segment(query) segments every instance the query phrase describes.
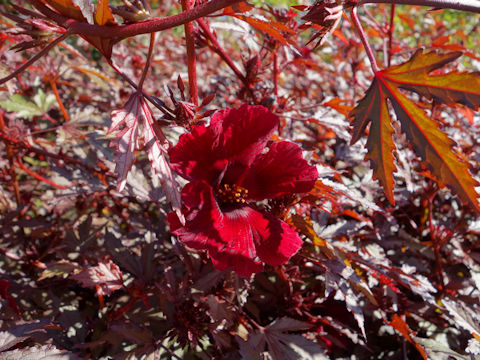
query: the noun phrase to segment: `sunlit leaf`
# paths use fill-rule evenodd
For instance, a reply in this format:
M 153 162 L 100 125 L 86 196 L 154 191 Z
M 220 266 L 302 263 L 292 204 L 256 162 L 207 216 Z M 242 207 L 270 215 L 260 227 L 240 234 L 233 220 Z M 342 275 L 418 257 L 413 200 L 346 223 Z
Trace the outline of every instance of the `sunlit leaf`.
M 461 199 L 480 211 L 476 189 L 477 181 L 473 179 L 468 170 L 468 164 L 461 160 L 453 150 L 454 142 L 440 130 L 438 124 L 400 90 L 409 90 L 428 98 L 449 105 L 462 104 L 472 108 L 480 107 L 480 77 L 477 73 L 455 72 L 430 76 L 429 73 L 447 64 L 460 56 L 459 52 L 443 54 L 433 52 L 425 53 L 419 49 L 408 62 L 377 72 L 368 92 L 352 112 L 353 126 L 352 144 L 358 140 L 369 123 L 371 124 L 367 142 L 368 153 L 366 158 L 371 161 L 375 176 L 381 183 L 390 202 L 394 204 L 393 189 L 393 172 L 396 170 L 392 151 L 396 149 L 392 139 L 393 132 L 392 121 L 387 103 L 388 99 L 404 132 L 418 154 L 427 164 L 440 183 L 453 189 Z
M 269 22 L 264 20 L 259 19 L 247 16 L 239 15 L 233 15 L 236 17 L 246 22 L 261 32 L 266 34 L 270 36 L 281 43 L 282 45 L 286 45 L 287 41 L 279 30 Z
M 96 9 L 95 14 L 95 20 L 98 25 L 112 25 L 116 24 L 112 13 L 109 7 L 108 0 L 98 0 Z
M 395 329 L 406 339 L 416 347 L 416 348 L 423 358 L 423 359 L 428 360 L 427 355 L 423 347 L 414 340 L 411 331 L 406 323 L 401 317 L 396 314 L 393 314 L 393 318 L 392 321 L 388 324 L 391 326 Z
M 116 148 L 115 156 L 116 164 L 115 170 L 118 175 L 117 183 L 117 190 L 121 191 L 125 186 L 128 174 L 131 168 L 135 158 L 134 150 L 139 149 L 139 140 L 140 134 L 143 134 L 143 139 L 152 167 L 159 178 L 164 194 L 181 220 L 183 221 L 183 216 L 180 211 L 181 205 L 181 200 L 177 185 L 165 156 L 168 150 L 169 143 L 158 126 L 154 121 L 152 112 L 142 96 L 135 92 L 130 98 L 123 108 L 112 112 L 112 123 L 108 133 L 111 133 L 120 129 L 112 143 Z
M 73 0 L 45 0 L 46 3 L 50 5 L 56 10 L 60 13 L 66 16 L 80 21 L 84 21 L 86 20 L 80 8 L 75 4 Z
M 55 102 L 56 98 L 54 94 L 50 94 L 46 95 L 40 88 L 37 94 L 33 98 L 34 102 L 27 99 L 21 95 L 17 94 L 12 95 L 9 99 L 0 102 L 0 107 L 8 111 L 16 112 L 18 117 L 27 118 L 31 118 L 35 116 L 39 116 L 44 114 L 49 111 Z
M 96 289 L 98 295 L 100 296 L 109 295 L 123 286 L 122 272 L 121 272 L 119 267 L 111 260 L 101 259 L 96 266 L 87 266 L 82 271 L 77 274 L 71 275 L 71 278 L 81 283 L 84 287 Z

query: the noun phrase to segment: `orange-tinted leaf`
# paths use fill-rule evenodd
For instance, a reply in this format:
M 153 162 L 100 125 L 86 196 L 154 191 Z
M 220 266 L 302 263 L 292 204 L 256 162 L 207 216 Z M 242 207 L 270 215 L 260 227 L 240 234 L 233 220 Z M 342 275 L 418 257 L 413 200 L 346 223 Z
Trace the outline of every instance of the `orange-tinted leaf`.
M 458 43 L 449 43 L 450 39 L 450 36 L 445 35 L 439 37 L 432 43 L 432 47 L 439 48 L 444 50 L 453 51 L 461 51 L 463 55 L 464 55 L 477 60 L 480 60 L 480 58 L 476 54 L 471 51 L 467 49 L 462 45 Z
M 393 320 L 388 324 L 391 326 L 396 330 L 406 339 L 412 344 L 414 345 L 424 359 L 427 360 L 427 355 L 425 351 L 421 345 L 415 342 L 411 336 L 411 331 L 405 321 L 402 320 L 401 317 L 394 313 L 393 318 Z
M 392 138 L 393 130 L 386 100 L 389 100 L 403 131 L 419 155 L 427 164 L 440 183 L 453 189 L 463 201 L 470 203 L 476 210 L 480 211 L 476 189 L 477 181 L 473 179 L 468 170 L 468 164 L 460 159 L 458 155 L 452 150 L 454 143 L 446 134 L 439 130 L 437 123 L 428 117 L 424 111 L 402 93 L 400 89 L 413 91 L 428 98 L 451 106 L 460 103 L 472 108 L 480 107 L 480 77 L 478 73 L 452 72 L 442 75 L 428 76 L 429 73 L 458 58 L 462 54 L 457 52 L 444 54 L 432 52 L 426 54 L 421 50 L 416 52 L 408 62 L 377 72 L 375 78 L 366 95 L 358 104 L 351 114 L 353 118 L 353 127 L 352 144 L 358 140 L 369 123 L 371 123 L 367 144 L 368 152 L 367 157 L 373 165 L 374 175 L 381 183 L 389 200 L 393 205 L 393 173 L 395 169 L 392 152 L 395 148 Z
M 329 101 L 322 104 L 322 106 L 324 106 L 329 107 L 346 116 L 348 116 L 351 111 L 353 110 L 353 106 L 342 104 L 347 101 L 339 98 L 334 98 Z
M 61 14 L 74 19 L 81 21 L 86 21 L 85 17 L 83 16 L 82 12 L 79 7 L 74 4 L 73 0 L 45 0 L 45 2 L 51 6 Z
M 264 33 L 269 35 L 278 41 L 283 45 L 286 45 L 287 43 L 286 39 L 283 36 L 280 31 L 275 28 L 272 24 L 266 21 L 250 17 L 234 15 L 236 17 L 246 22 L 258 30 Z
M 459 103 L 467 106 L 471 108 L 477 108 L 480 104 L 480 78 L 479 73 L 455 72 L 451 72 L 446 74 L 433 76 L 428 76 L 428 73 L 441 67 L 447 64 L 461 56 L 462 52 L 452 52 L 444 54 L 434 52 L 424 53 L 419 49 L 408 62 L 390 68 L 382 72 L 385 79 L 395 83 L 396 87 L 409 90 L 451 106 Z
M 95 70 L 92 68 L 76 66 L 71 67 L 78 71 L 83 73 L 89 77 L 98 80 L 98 78 L 113 85 L 121 87 L 120 86 L 122 85 L 117 80 L 110 78 L 102 73 L 102 72 Z
M 114 25 L 117 23 L 116 22 L 110 9 L 108 4 L 108 0 L 98 0 L 95 15 L 95 20 L 98 25 Z
M 228 7 L 226 7 L 223 11 L 223 15 L 232 15 L 238 13 L 242 13 L 250 11 L 253 8 L 246 2 L 241 2 Z
M 83 14 L 81 9 L 71 0 L 43 0 L 63 15 L 76 20 L 84 22 L 88 22 Z M 111 11 L 108 5 L 108 0 L 98 0 L 95 15 L 95 22 L 100 25 L 115 25 L 117 24 L 114 19 Z M 108 59 L 111 57 L 113 45 L 121 39 L 106 39 L 95 36 L 81 36 L 87 41 L 95 47 Z
M 325 248 L 322 247 L 326 246 L 326 241 L 318 236 L 314 230 L 312 222 L 308 219 L 296 214 L 294 214 L 288 219 L 288 223 L 294 226 L 295 229 L 301 234 L 305 236 L 313 242 L 317 246 L 321 247 L 325 252 L 327 257 L 333 257 L 333 253 L 332 253 L 331 249 Z

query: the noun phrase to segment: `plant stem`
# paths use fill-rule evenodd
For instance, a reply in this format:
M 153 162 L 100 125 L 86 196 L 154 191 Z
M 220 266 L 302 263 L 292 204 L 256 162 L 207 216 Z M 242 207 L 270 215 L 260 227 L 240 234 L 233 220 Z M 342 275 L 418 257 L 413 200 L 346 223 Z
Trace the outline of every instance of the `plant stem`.
M 379 71 L 379 69 L 372 50 L 370 46 L 366 37 L 366 35 L 360 22 L 357 15 L 357 7 L 353 7 L 351 12 L 351 16 L 353 21 L 353 23 L 356 28 L 358 32 L 363 45 L 371 64 L 372 70 L 375 74 Z
M 393 54 L 393 39 L 394 25 L 394 21 L 396 5 L 392 3 L 390 11 L 390 21 L 388 33 L 388 59 L 387 66 L 390 67 L 391 65 L 391 61 Z
M 274 94 L 276 98 L 278 95 L 278 77 L 279 75 L 277 51 L 275 50 L 273 53 L 273 76 L 274 90 Z
M 11 79 L 23 71 L 47 53 L 51 49 L 59 43 L 64 40 L 69 36 L 72 34 L 70 32 L 66 32 L 66 33 L 57 38 L 51 42 L 44 48 L 38 53 L 36 54 L 30 59 L 10 74 L 4 78 L 0 79 L 0 84 L 2 84 Z
M 50 84 L 51 86 L 58 103 L 61 111 L 63 115 L 66 122 L 70 121 L 69 120 L 69 116 L 68 113 L 61 100 L 56 84 L 56 80 L 57 79 L 53 78 L 50 80 Z
M 187 63 L 188 69 L 189 85 L 190 101 L 197 105 L 198 105 L 198 90 L 197 85 L 196 62 L 194 31 L 193 22 L 188 22 L 184 24 L 187 55 Z M 182 8 L 184 12 L 190 10 L 192 6 L 192 0 L 181 0 Z
M 109 65 L 120 75 L 121 75 L 123 79 L 129 83 L 134 89 L 138 91 L 139 89 L 137 84 L 114 63 L 110 60 L 108 60 Z M 168 116 L 169 116 L 173 115 L 170 113 L 163 107 L 151 96 L 142 89 L 142 96 L 152 103 L 155 107 L 159 109 L 161 112 Z
M 84 36 L 94 36 L 100 38 L 113 38 L 122 39 L 128 37 L 170 29 L 209 15 L 214 12 L 244 0 L 212 0 L 176 15 L 160 18 L 155 18 L 149 21 L 120 26 L 102 25 L 94 25 L 68 18 L 52 10 L 43 4 L 41 0 L 30 0 L 30 3 L 39 11 L 50 19 L 55 21 L 59 25 L 66 28 L 72 32 Z
M 18 180 L 15 171 L 14 157 L 13 152 L 9 143 L 4 139 L 4 142 L 8 160 L 9 162 L 10 169 L 9 170 L 12 180 L 12 184 L 14 189 L 15 197 L 18 209 L 21 205 L 21 198 L 19 188 Z M 1 134 L 5 134 L 5 124 L 3 118 L 3 114 L 4 113 L 0 112 L 0 128 Z
M 106 175 L 111 175 L 106 171 L 100 170 L 86 164 L 81 161 L 64 154 L 57 154 L 49 152 L 40 148 L 35 147 L 23 141 L 9 137 L 4 133 L 0 131 L 0 138 L 9 144 L 14 146 L 26 149 L 39 155 L 54 159 L 63 161 L 65 163 L 69 163 L 74 165 L 78 165 L 90 171 L 91 172 Z
M 450 9 L 457 10 L 466 11 L 474 13 L 480 13 L 480 1 L 476 0 L 359 0 L 357 6 L 370 3 L 399 4 L 397 5 L 414 5 L 431 7 L 441 9 Z
M 46 183 L 54 187 L 64 190 L 69 188 L 72 186 L 64 186 L 57 184 L 46 178 L 32 171 L 25 167 L 19 157 L 18 157 L 16 162 L 17 162 L 18 167 L 34 178 L 38 180 Z
M 147 75 L 153 53 L 153 49 L 155 41 L 155 33 L 151 33 L 150 36 L 150 43 L 145 66 L 143 70 L 141 78 L 138 85 L 137 91 L 142 92 L 143 84 Z
M 200 26 L 211 43 L 211 47 L 213 51 L 217 53 L 225 62 L 240 80 L 246 85 L 247 85 L 245 77 L 232 60 L 227 53 L 219 43 L 218 41 L 211 31 L 208 25 L 204 19 L 197 19 L 197 22 Z

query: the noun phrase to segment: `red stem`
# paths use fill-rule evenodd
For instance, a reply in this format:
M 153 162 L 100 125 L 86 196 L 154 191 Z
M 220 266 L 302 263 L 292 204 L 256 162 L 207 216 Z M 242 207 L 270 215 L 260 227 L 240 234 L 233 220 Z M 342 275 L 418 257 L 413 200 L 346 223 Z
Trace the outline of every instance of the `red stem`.
M 408 5 L 415 5 L 431 7 L 441 9 L 449 9 L 472 12 L 475 13 L 480 13 L 480 2 L 477 0 L 360 0 L 357 4 L 357 6 L 364 4 L 371 3 L 397 4 Z
M 153 49 L 155 41 L 155 33 L 151 33 L 150 36 L 150 41 L 148 53 L 145 66 L 143 70 L 141 78 L 139 82 L 137 90 L 138 92 L 142 92 L 143 84 L 145 80 L 150 65 L 153 52 Z
M 245 77 L 232 60 L 220 44 L 216 38 L 211 31 L 207 23 L 202 19 L 197 19 L 197 22 L 200 26 L 211 43 L 211 47 L 214 52 L 216 52 L 235 74 L 244 84 L 244 85 L 248 85 L 246 81 Z
M 278 58 L 277 53 L 275 50 L 273 53 L 273 76 L 274 90 L 274 94 L 276 98 L 278 95 L 278 78 L 279 74 L 278 63 Z
M 68 113 L 61 100 L 56 84 L 56 79 L 54 78 L 50 80 L 50 84 L 54 93 L 58 103 L 61 111 L 63 115 L 66 122 L 70 121 L 69 120 L 69 116 Z
M 120 26 L 94 25 L 68 18 L 52 10 L 43 4 L 41 0 L 30 0 L 30 3 L 38 10 L 50 19 L 55 21 L 59 25 L 66 28 L 72 32 L 84 36 L 93 36 L 101 38 L 113 38 L 122 39 L 128 37 L 170 29 L 209 15 L 214 12 L 245 0 L 212 0 L 176 15 L 162 18 L 155 18 L 149 21 Z
M 378 66 L 376 61 L 372 50 L 368 42 L 366 35 L 360 22 L 357 15 L 357 7 L 353 7 L 351 13 L 352 21 L 358 32 L 363 45 L 371 64 L 372 71 L 373 71 L 375 75 L 379 70 Z
M 0 80 L 0 85 L 13 78 L 31 65 L 47 53 L 52 48 L 59 43 L 64 40 L 69 36 L 72 35 L 68 32 L 53 40 L 52 42 L 51 42 L 44 48 L 38 53 L 33 56 L 32 58 L 27 61 L 21 66 L 7 76 L 1 79 Z
M 133 88 L 137 90 L 139 89 L 137 84 L 115 64 L 110 60 L 107 59 L 108 64 L 120 75 L 121 75 L 123 79 L 129 83 Z M 142 88 L 142 96 L 152 103 L 156 108 L 157 108 L 163 113 L 168 116 L 171 116 L 171 114 L 167 112 L 167 110 L 160 105 L 157 101 L 144 90 Z
M 393 39 L 394 25 L 394 21 L 396 5 L 394 4 L 391 5 L 389 30 L 388 39 L 388 67 L 392 66 L 391 65 L 391 61 L 393 54 Z
M 197 105 L 198 105 L 198 90 L 197 85 L 196 62 L 195 46 L 194 33 L 194 29 L 193 22 L 189 22 L 184 25 L 185 30 L 185 34 L 187 55 L 188 75 L 189 79 L 189 85 L 190 101 Z M 182 10 L 185 12 L 191 9 L 192 5 L 192 0 L 181 0 Z
M 2 132 L 0 132 L 0 138 L 11 145 L 18 147 L 24 148 L 39 155 L 63 161 L 63 162 L 68 163 L 75 165 L 78 165 L 92 172 L 102 174 L 106 174 L 106 171 L 98 170 L 91 166 L 84 164 L 83 162 L 66 155 L 61 155 L 49 152 L 40 148 L 34 147 L 29 144 L 17 139 L 11 138 Z
M 14 189 L 15 199 L 16 199 L 17 207 L 21 207 L 21 198 L 19 188 L 18 180 L 15 171 L 14 157 L 13 152 L 9 143 L 4 139 L 5 147 L 10 168 L 9 169 L 12 180 L 12 184 Z M 5 124 L 3 118 L 3 114 L 4 113 L 0 112 L 0 128 L 1 134 L 5 134 Z
M 31 176 L 38 180 L 46 183 L 52 186 L 63 190 L 66 189 L 70 188 L 72 186 L 64 186 L 57 184 L 46 178 L 30 170 L 24 166 L 20 159 L 21 158 L 17 158 L 17 163 L 18 167 L 24 171 Z

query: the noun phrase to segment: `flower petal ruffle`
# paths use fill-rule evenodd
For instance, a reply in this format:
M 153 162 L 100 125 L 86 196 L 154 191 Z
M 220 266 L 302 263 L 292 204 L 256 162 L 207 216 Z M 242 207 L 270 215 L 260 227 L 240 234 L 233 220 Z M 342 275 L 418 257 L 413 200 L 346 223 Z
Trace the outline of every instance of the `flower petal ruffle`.
M 296 144 L 285 141 L 273 143 L 267 153 L 259 155 L 249 169 L 241 186 L 248 188 L 249 199 L 260 200 L 274 198 L 282 195 L 307 192 L 312 189 L 318 177 L 317 169 L 313 166 L 309 165 L 305 159 L 303 159 L 301 148 Z
M 185 213 L 186 224 L 182 227 L 178 227 L 178 220 L 169 216 L 169 222 L 174 234 L 178 236 L 180 241 L 192 248 L 199 249 L 207 249 L 211 247 L 222 247 L 220 234 L 214 225 L 221 220 L 222 215 L 214 197 L 211 186 L 204 181 L 195 181 L 187 184 L 182 190 L 182 199 L 187 209 Z
M 303 243 L 297 233 L 286 223 L 266 213 L 260 211 L 248 205 L 220 208 L 214 198 L 212 189 L 205 181 L 196 181 L 186 185 L 182 192 L 182 198 L 187 208 L 185 226 L 174 231 L 181 241 L 194 249 L 207 249 L 216 268 L 222 270 L 229 268 L 235 271 L 242 276 L 247 276 L 263 270 L 262 262 L 274 265 L 279 265 L 284 263 L 297 252 Z
M 177 144 L 169 152 L 170 162 L 172 169 L 187 180 L 204 180 L 211 184 L 215 183 L 222 175 L 228 162 L 225 158 L 222 153 L 213 148 L 213 144 L 216 140 L 217 135 L 209 128 L 203 125 L 199 125 L 194 127 L 191 133 L 186 133 L 181 136 Z
M 229 108 L 216 112 L 212 117 L 210 126 L 214 133 L 218 135 L 217 141 L 214 145 L 217 151 L 223 153 L 230 163 L 237 162 L 248 166 L 260 152 L 261 153 L 271 136 L 278 126 L 279 122 L 278 117 L 263 106 L 252 106 L 244 104 L 237 109 Z

